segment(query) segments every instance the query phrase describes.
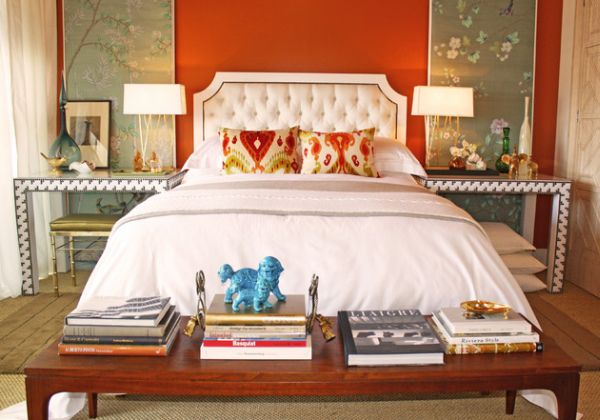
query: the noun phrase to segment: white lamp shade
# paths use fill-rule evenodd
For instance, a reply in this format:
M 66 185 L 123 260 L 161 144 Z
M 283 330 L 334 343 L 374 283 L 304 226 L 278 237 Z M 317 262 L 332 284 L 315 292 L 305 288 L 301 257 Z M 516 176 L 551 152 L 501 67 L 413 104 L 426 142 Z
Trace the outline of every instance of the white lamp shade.
M 473 88 L 467 87 L 426 86 L 415 86 L 413 96 L 412 115 L 439 116 L 464 117 L 474 117 L 473 106 Z
M 123 115 L 180 115 L 186 113 L 185 86 L 178 84 L 124 84 L 124 94 Z

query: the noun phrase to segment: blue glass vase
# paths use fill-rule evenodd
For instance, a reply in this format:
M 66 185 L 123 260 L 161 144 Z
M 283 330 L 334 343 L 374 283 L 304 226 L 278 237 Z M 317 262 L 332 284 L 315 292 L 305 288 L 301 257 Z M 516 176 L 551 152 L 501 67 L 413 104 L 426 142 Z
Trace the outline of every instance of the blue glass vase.
M 81 161 L 81 150 L 75 141 L 68 133 L 66 127 L 66 114 L 65 110 L 67 101 L 64 80 L 63 76 L 60 97 L 60 104 L 61 126 L 59 135 L 52 144 L 49 150 L 49 157 L 63 157 L 66 159 L 64 164 L 60 168 L 64 170 L 68 170 L 71 163 Z

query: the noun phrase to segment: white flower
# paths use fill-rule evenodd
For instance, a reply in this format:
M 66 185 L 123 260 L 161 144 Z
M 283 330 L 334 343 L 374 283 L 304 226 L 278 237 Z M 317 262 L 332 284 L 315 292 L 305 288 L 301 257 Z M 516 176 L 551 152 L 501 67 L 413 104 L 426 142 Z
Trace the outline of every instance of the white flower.
M 447 58 L 450 59 L 455 59 L 458 55 L 458 51 L 453 49 L 447 51 Z
M 473 153 L 468 156 L 467 161 L 470 163 L 475 164 L 482 160 L 481 156 L 476 153 Z
M 507 53 L 511 51 L 513 47 L 512 43 L 508 41 L 506 41 L 502 43 L 501 50 L 502 52 L 506 52 Z
M 452 79 L 453 83 L 459 83 L 460 81 L 460 77 L 456 76 L 455 75 Z
M 452 49 L 459 49 L 461 46 L 461 39 L 457 37 L 451 37 L 449 43 L 449 47 Z
M 451 156 L 455 157 L 459 157 L 463 155 L 463 149 L 455 146 L 451 146 L 449 150 L 450 150 L 450 152 Z

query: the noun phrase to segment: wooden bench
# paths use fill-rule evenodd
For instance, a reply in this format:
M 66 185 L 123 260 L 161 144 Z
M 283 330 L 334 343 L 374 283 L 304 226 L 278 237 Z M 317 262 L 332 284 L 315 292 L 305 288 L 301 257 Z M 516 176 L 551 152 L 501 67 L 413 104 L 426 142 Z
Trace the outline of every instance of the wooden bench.
M 97 393 L 113 393 L 214 396 L 272 396 L 353 395 L 409 393 L 472 392 L 506 391 L 506 413 L 513 414 L 517 389 L 549 389 L 557 396 L 559 419 L 571 420 L 576 418 L 580 366 L 550 339 L 542 334 L 545 350 L 540 353 L 460 355 L 445 355 L 445 365 L 347 368 L 344 364 L 342 341 L 339 337 L 331 343 L 325 343 L 320 331 L 313 331 L 313 360 L 290 361 L 200 360 L 198 355 L 203 334 L 197 330 L 192 338 L 180 334 L 169 356 L 165 357 L 58 356 L 56 342 L 50 345 L 25 367 L 28 416 L 30 420 L 47 419 L 49 397 L 58 392 L 86 392 L 90 396 L 88 408 L 90 417 L 97 416 Z M 188 320 L 184 317 L 181 324 L 181 330 Z

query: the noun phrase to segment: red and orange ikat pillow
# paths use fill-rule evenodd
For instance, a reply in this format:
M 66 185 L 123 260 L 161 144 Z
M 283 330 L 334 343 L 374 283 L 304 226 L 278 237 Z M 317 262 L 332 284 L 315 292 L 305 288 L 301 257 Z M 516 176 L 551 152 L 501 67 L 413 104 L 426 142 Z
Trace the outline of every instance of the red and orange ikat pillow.
M 301 166 L 301 158 L 298 151 L 298 127 L 276 130 L 262 130 L 256 131 L 222 128 L 219 133 L 220 140 L 223 152 L 223 173 L 227 174 L 248 173 L 299 173 Z
M 374 164 L 374 128 L 347 132 L 321 132 L 300 130 L 299 134 L 302 150 L 303 162 L 301 172 L 303 174 L 331 173 L 357 175 L 369 177 L 375 177 L 379 176 Z
M 327 174 L 336 173 L 375 177 L 379 176 L 374 164 L 374 128 L 344 132 L 323 132 L 299 130 L 297 126 L 278 130 L 260 130 L 256 131 L 224 128 L 220 130 L 219 135 L 223 153 L 223 174 L 254 173 L 278 173 Z

